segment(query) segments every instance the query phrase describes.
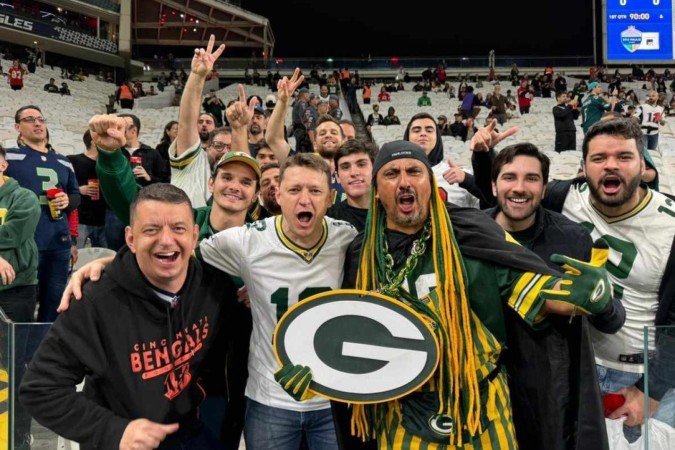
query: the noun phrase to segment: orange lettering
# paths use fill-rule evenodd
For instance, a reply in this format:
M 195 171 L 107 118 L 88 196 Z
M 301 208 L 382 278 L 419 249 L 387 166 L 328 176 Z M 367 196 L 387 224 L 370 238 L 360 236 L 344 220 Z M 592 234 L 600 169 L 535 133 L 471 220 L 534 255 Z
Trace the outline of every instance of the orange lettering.
M 131 364 L 132 372 L 134 373 L 142 371 L 142 366 L 140 358 L 140 355 L 137 353 L 132 353 L 131 355 L 130 353 L 131 360 Z

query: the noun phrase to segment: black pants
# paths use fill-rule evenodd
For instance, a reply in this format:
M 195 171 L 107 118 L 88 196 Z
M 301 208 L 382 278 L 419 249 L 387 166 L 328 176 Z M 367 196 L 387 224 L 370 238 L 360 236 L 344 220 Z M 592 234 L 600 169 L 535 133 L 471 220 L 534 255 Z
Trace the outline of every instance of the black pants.
M 34 317 L 37 299 L 37 285 L 19 286 L 0 291 L 0 306 L 9 318 L 14 322 L 34 322 Z
M 576 131 L 560 131 L 556 132 L 555 139 L 555 146 L 554 148 L 556 152 L 560 152 L 568 150 L 576 150 Z

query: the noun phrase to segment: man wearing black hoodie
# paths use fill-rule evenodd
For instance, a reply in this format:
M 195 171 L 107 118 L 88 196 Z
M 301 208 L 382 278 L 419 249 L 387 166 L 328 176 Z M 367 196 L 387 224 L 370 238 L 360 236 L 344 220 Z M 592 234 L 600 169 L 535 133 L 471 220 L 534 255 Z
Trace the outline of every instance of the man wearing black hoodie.
M 199 421 L 198 408 L 204 396 L 200 381 L 211 355 L 217 356 L 218 348 L 214 345 L 217 329 L 228 329 L 220 321 L 226 316 L 224 298 L 237 298 L 229 276 L 191 257 L 198 240 L 199 228 L 194 222 L 190 201 L 183 191 L 169 184 L 157 183 L 142 189 L 131 206 L 130 226 L 126 228 L 126 246 L 119 252 L 98 283 L 85 286 L 83 301 L 71 303 L 69 314 L 59 316 L 37 351 L 23 379 L 20 390 L 20 401 L 37 421 L 62 436 L 81 443 L 83 448 L 110 449 L 172 449 L 185 448 L 218 449 L 222 448 Z M 75 387 L 86 376 L 85 392 L 76 392 Z

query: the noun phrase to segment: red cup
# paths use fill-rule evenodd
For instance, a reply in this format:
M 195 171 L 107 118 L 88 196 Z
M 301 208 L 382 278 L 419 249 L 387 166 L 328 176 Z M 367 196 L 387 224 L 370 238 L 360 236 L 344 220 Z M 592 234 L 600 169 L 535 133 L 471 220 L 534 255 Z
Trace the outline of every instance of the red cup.
M 99 200 L 100 196 L 99 185 L 100 187 L 99 180 L 97 179 L 88 179 L 88 186 L 91 188 L 95 188 L 95 192 L 91 194 L 91 200 Z
M 133 168 L 134 168 L 141 165 L 142 163 L 142 157 L 136 156 L 131 156 L 129 161 L 132 167 Z
M 64 192 L 59 188 L 53 188 L 46 191 L 46 195 L 48 200 L 48 204 L 52 220 L 57 220 L 62 218 L 61 211 L 56 208 L 53 204 L 52 200 L 54 200 L 58 194 Z
M 609 417 L 610 414 L 623 405 L 625 401 L 625 397 L 623 395 L 610 393 L 602 396 L 604 413 L 605 417 Z

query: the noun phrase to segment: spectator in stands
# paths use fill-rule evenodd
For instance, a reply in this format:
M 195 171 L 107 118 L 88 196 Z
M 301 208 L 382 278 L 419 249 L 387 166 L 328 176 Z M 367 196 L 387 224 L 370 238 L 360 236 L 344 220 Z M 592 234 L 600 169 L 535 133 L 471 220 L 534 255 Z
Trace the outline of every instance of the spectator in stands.
M 73 167 L 80 191 L 81 201 L 77 211 L 79 220 L 77 243 L 78 248 L 84 248 L 88 240 L 92 247 L 100 247 L 107 248 L 105 236 L 105 221 L 107 205 L 104 198 L 101 194 L 98 176 L 96 170 L 96 162 L 98 158 L 98 152 L 88 129 L 83 136 L 85 151 L 80 154 L 67 156 Z
M 40 109 L 36 106 L 28 105 L 18 109 L 15 115 L 15 128 L 23 143 L 19 148 L 7 149 L 7 159 L 9 166 L 5 171 L 5 175 L 15 179 L 21 186 L 30 190 L 39 198 L 41 206 L 41 217 L 34 236 L 39 252 L 38 281 L 38 300 L 39 304 L 38 322 L 51 322 L 55 320 L 58 303 L 67 281 L 71 253 L 71 242 L 69 225 L 65 215 L 78 208 L 80 201 L 79 187 L 71 164 L 65 156 L 49 151 L 46 144 L 47 125 Z M 60 192 L 47 192 L 58 188 Z
M 464 124 L 462 119 L 462 115 L 458 113 L 454 113 L 454 121 L 449 127 L 451 135 L 456 138 L 459 137 L 462 141 L 466 141 L 467 130 Z
M 520 86 L 517 91 L 519 111 L 521 115 L 529 113 L 533 96 L 534 96 L 534 89 L 529 84 L 527 79 L 523 79 L 520 84 Z
M 382 124 L 387 126 L 390 125 L 401 125 L 400 120 L 398 116 L 396 115 L 395 108 L 391 105 L 388 109 L 387 114 L 384 118 L 382 122 Z
M 267 128 L 268 118 L 267 111 L 263 108 L 261 104 L 256 104 L 254 108 L 250 123 L 248 127 L 248 146 L 250 154 L 255 157 L 257 151 L 264 139 Z M 234 149 L 235 151 L 239 151 L 239 149 Z
M 124 109 L 133 109 L 134 104 L 134 100 L 133 89 L 129 82 L 124 82 L 118 89 L 116 93 L 116 100 L 120 107 Z
M 391 101 L 390 93 L 386 91 L 386 87 L 382 86 L 379 94 L 378 95 L 378 102 L 387 102 Z
M 62 95 L 66 95 L 70 96 L 71 94 L 70 90 L 67 83 L 66 82 L 62 82 L 61 87 L 58 92 Z
M 269 117 L 274 109 L 276 105 L 276 98 L 273 94 L 269 94 L 265 99 L 265 105 L 264 105 Z
M 158 93 L 155 89 L 155 86 L 153 85 L 151 85 L 148 93 L 146 94 L 149 96 L 153 96 L 158 95 Z
M 216 127 L 219 127 L 223 125 L 223 111 L 225 110 L 225 106 L 221 99 L 217 95 L 215 89 L 210 89 L 209 93 L 205 98 L 202 104 L 204 111 L 212 115 L 215 119 Z
M 281 214 L 281 209 L 277 201 L 276 194 L 279 188 L 279 184 L 280 166 L 278 162 L 266 163 L 261 168 L 261 185 L 259 197 L 259 202 L 265 209 L 270 216 Z
M 178 131 L 178 121 L 169 121 L 165 126 L 163 131 L 163 135 L 159 143 L 156 148 L 157 151 L 168 163 L 169 159 L 169 148 L 176 138 Z
M 8 72 L 8 81 L 11 89 L 16 91 L 22 89 L 24 84 L 23 81 L 23 77 L 27 72 L 22 66 L 19 60 L 14 60 L 13 64 L 10 68 Z
M 474 90 L 472 86 L 467 86 L 466 93 L 462 99 L 461 98 L 462 102 L 460 106 L 460 112 L 463 118 L 465 119 L 469 117 L 475 117 L 474 113 L 476 113 L 480 111 L 477 97 L 474 94 Z M 474 108 L 478 108 L 478 111 L 475 111 Z
M 441 136 L 447 136 L 451 135 L 450 126 L 450 125 L 446 116 L 445 115 L 441 115 L 437 117 L 437 122 L 439 130 Z
M 295 139 L 296 147 L 296 152 L 313 152 L 315 139 L 313 127 L 311 123 L 311 113 L 308 111 L 310 107 L 309 103 L 310 93 L 307 88 L 301 88 L 298 92 L 292 111 L 292 132 Z
M 328 102 L 321 100 L 319 100 L 317 106 L 317 116 L 320 117 L 325 114 L 329 114 L 329 106 Z
M 363 86 L 363 103 L 365 104 L 369 104 L 371 103 L 371 99 L 372 91 L 369 83 L 367 81 Z
M 342 119 L 340 122 L 340 126 L 342 129 L 345 140 L 351 140 L 356 138 L 356 130 L 355 126 L 353 122 L 347 119 Z
M 330 94 L 328 92 L 328 86 L 324 84 L 325 85 L 320 86 L 319 99 L 321 101 L 329 102 L 330 98 Z
M 576 127 L 574 122 L 579 116 L 579 112 L 576 99 L 570 100 L 565 91 L 557 92 L 556 98 L 559 103 L 553 107 L 552 111 L 554 120 L 555 134 L 555 152 L 560 152 L 568 150 L 576 150 Z
M 330 95 L 328 104 L 329 108 L 328 114 L 337 120 L 341 120 L 343 114 L 340 108 L 339 102 L 339 98 L 335 95 Z
M 554 82 L 554 86 L 555 92 L 567 91 L 567 82 L 565 78 L 562 73 L 558 73 L 558 75 Z
M 126 145 L 122 150 L 126 157 L 130 160 L 137 183 L 142 186 L 160 182 L 169 182 L 169 175 L 166 171 L 165 166 L 159 153 L 153 148 L 141 142 L 139 139 L 141 128 L 141 122 L 139 118 L 132 114 L 118 114 L 118 117 L 124 118 L 127 124 L 125 130 Z M 137 159 L 129 159 L 133 157 Z
M 646 101 L 638 107 L 634 113 L 634 117 L 638 119 L 640 123 L 642 132 L 643 146 L 649 150 L 655 150 L 658 148 L 659 130 L 659 126 L 666 125 L 664 107 L 658 101 L 659 97 L 657 91 L 651 90 L 647 95 Z
M 508 102 L 507 98 L 501 92 L 501 85 L 496 85 L 493 92 L 487 96 L 486 100 L 487 102 L 487 107 L 490 108 L 490 116 L 496 119 L 501 126 L 507 119 L 506 115 L 506 111 Z
M 49 83 L 45 84 L 43 88 L 44 91 L 51 93 L 59 93 L 59 87 L 55 84 L 55 80 L 54 78 L 50 78 Z
M 426 106 L 430 106 L 432 105 L 431 98 L 427 96 L 427 92 L 423 90 L 421 97 L 418 98 L 417 102 L 417 106 L 420 107 Z
M 379 125 L 383 124 L 384 118 L 379 112 L 379 105 L 375 103 L 372 107 L 373 112 L 367 117 L 366 126 L 368 131 L 371 131 L 372 126 Z
M 605 112 L 614 110 L 617 98 L 613 96 L 610 99 L 603 91 L 601 85 L 597 82 L 591 82 L 588 86 L 590 91 L 587 97 L 583 100 L 582 107 L 582 127 L 585 135 L 592 125 L 599 121 L 602 116 Z

